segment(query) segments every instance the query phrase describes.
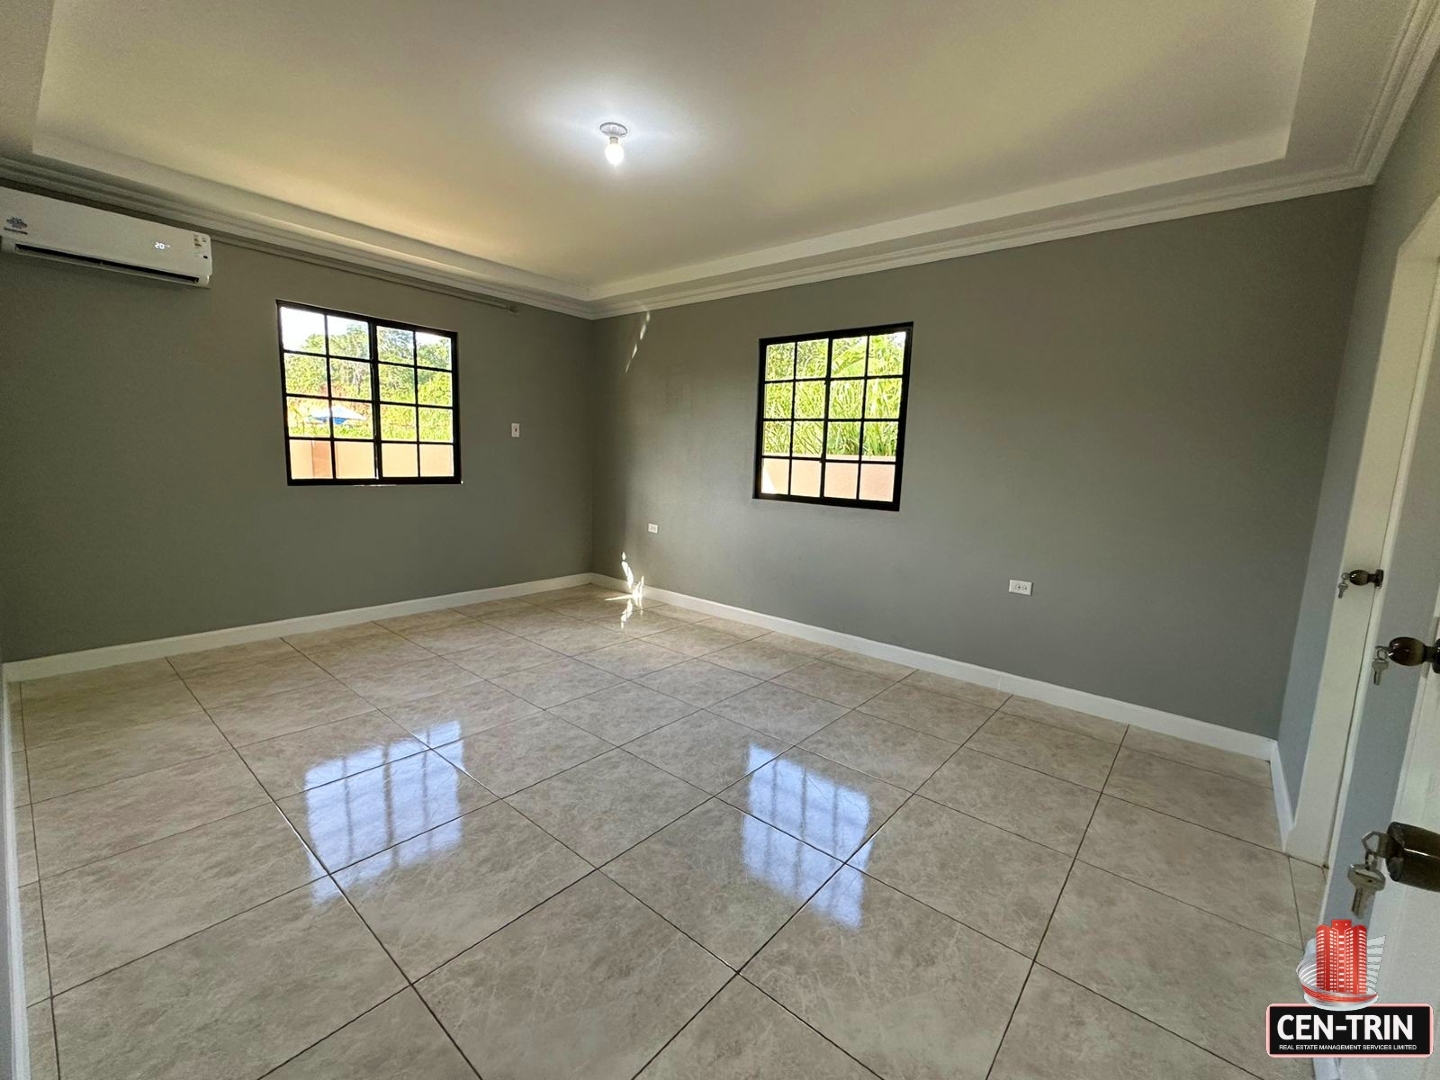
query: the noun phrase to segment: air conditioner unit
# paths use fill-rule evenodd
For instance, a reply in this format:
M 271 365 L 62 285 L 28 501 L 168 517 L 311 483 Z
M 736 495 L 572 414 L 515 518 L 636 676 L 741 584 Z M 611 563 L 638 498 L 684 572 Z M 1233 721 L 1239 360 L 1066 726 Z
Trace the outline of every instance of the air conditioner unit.
M 11 189 L 0 188 L 0 250 L 7 254 L 40 258 L 208 288 L 213 267 L 209 235 Z

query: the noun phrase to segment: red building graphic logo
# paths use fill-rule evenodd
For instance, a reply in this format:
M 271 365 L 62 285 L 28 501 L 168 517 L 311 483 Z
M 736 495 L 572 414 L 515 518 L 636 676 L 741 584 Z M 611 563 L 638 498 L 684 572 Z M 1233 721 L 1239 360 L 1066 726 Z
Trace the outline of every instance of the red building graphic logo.
M 1345 919 L 1335 919 L 1327 926 L 1317 926 L 1312 953 L 1308 950 L 1297 970 L 1307 1002 L 1315 1006 L 1332 1011 L 1346 1011 L 1359 1009 L 1374 1003 L 1377 997 L 1376 987 L 1383 937 L 1369 941 L 1366 926 Z

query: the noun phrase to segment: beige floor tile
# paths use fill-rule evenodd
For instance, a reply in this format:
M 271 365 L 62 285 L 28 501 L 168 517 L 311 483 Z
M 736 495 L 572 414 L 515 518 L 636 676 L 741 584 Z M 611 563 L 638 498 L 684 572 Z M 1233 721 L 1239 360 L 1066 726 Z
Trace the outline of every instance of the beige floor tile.
M 554 707 L 551 713 L 614 744 L 621 744 L 696 711 L 697 707 L 631 682 L 625 682 Z
M 482 1062 L 486 1074 L 518 1080 L 546 1080 L 563 1075 L 590 1080 L 629 1080 L 725 983 L 730 971 L 602 875 L 592 874 L 421 981 L 416 987 L 471 1061 Z
M 1270 788 L 1271 774 L 1268 761 L 1208 746 L 1136 727 L 1130 727 L 1122 744 L 1129 749 L 1167 758 Z
M 1116 721 L 1041 701 L 1017 695 L 1006 700 L 1004 707 L 1006 712 L 1071 730 L 1105 742 L 1120 743 L 1126 734 L 1127 725 Z
M 504 803 L 496 802 L 417 836 L 335 874 L 336 880 L 398 965 L 412 981 L 420 978 L 591 871 L 591 866 Z
M 852 712 L 804 740 L 800 747 L 910 791 L 919 788 L 957 749 L 955 744 L 858 712 Z
M 1039 965 L 1033 969 L 990 1076 L 990 1080 L 1232 1080 L 1247 1080 L 1245 1073 L 1204 1050 Z
M 329 870 L 335 871 L 494 801 L 492 794 L 435 752 L 429 751 L 280 800 L 279 807 Z
M 51 1002 L 47 1000 L 30 1006 L 27 1010 L 27 1021 L 29 1048 L 30 1080 L 58 1080 L 58 1069 Z
M 691 1080 L 700 1076 L 712 1080 L 873 1080 L 874 1075 L 793 1016 L 745 980 L 733 979 L 645 1070 L 637 1080 Z
M 959 698 L 997 709 L 1007 701 L 1010 695 L 1004 691 L 919 669 L 903 680 L 912 687 Z
M 770 632 L 752 640 L 760 644 L 776 647 L 814 659 L 820 658 L 833 651 L 834 646 L 778 632 Z
M 757 680 L 740 672 L 719 666 L 702 659 L 691 659 L 677 665 L 665 668 L 638 680 L 641 684 L 699 707 L 712 705 L 756 685 Z
M 1289 859 L 1293 889 L 1297 910 L 1298 931 L 1302 944 L 1308 942 L 1313 935 L 1320 918 L 1326 890 L 1326 874 L 1324 869 L 1296 859 Z
M 28 780 L 28 769 L 26 761 L 26 751 L 14 751 L 11 756 L 11 768 L 15 787 L 14 794 L 14 805 L 19 806 L 28 805 L 31 801 L 30 790 Z
M 605 866 L 604 872 L 651 908 L 735 969 L 741 967 L 821 886 L 840 865 L 839 861 L 724 803 L 713 800 L 698 807 Z
M 649 613 L 660 614 L 666 618 L 687 624 L 701 622 L 710 617 L 703 612 L 662 602 L 647 602 L 644 609 Z
M 963 747 L 918 790 L 921 795 L 1070 856 L 1078 850 L 1100 794 L 1096 791 Z
M 726 634 L 739 641 L 750 640 L 764 635 L 769 632 L 752 624 L 717 616 L 709 616 L 693 624 L 701 628 Z
M 628 639 L 593 652 L 582 653 L 582 658 L 586 663 L 626 679 L 635 679 L 682 662 L 685 658 L 680 654 L 648 643 L 642 638 Z
M 508 639 L 447 655 L 448 660 L 486 679 L 490 679 L 562 659 L 561 655 L 525 639 L 511 635 Z
M 67 1080 L 196 1080 L 250 1080 L 289 1059 L 405 986 L 400 974 L 332 883 L 323 878 L 59 996 L 54 1002 L 59 1052 Z
M 438 748 L 440 754 L 498 795 L 504 797 L 608 751 L 612 745 L 554 715 L 536 713 Z
M 632 608 L 628 611 L 623 605 L 611 608 L 604 618 L 594 614 L 586 619 L 628 637 L 644 638 L 666 630 L 675 629 L 687 624 L 674 619 L 651 613 L 648 609 Z
M 530 610 L 534 607 L 523 598 L 503 598 L 458 606 L 452 610 L 467 617 L 478 619 L 482 619 L 503 614 L 510 614 Z
M 839 859 L 848 859 L 908 797 L 909 792 L 796 747 L 719 794 L 721 799 Z
M 234 750 L 210 756 L 34 805 L 37 848 L 42 875 L 49 876 L 225 817 L 268 801 L 264 791 Z
M 1001 712 L 994 716 L 966 743 L 967 747 L 1098 791 L 1103 788 L 1118 749 L 1116 744 L 1095 739 L 1049 724 Z
M 524 598 L 531 604 L 552 608 L 558 606 L 586 600 L 606 600 L 623 596 L 625 591 L 590 583 L 527 594 Z
M 112 692 L 159 682 L 173 682 L 176 677 L 175 671 L 165 659 L 157 659 L 126 664 L 86 671 L 26 680 L 19 684 L 19 700 L 33 707 L 54 699 L 82 697 L 91 694 Z
M 572 658 L 566 658 L 535 667 L 531 667 L 492 679 L 499 686 L 543 708 L 549 708 L 612 686 L 620 681 L 616 676 Z
M 367 700 L 382 708 L 407 702 L 474 684 L 481 678 L 471 671 L 442 658 L 431 656 L 429 658 L 354 674 L 340 676 L 348 686 Z
M 1080 862 L 1074 867 L 1038 957 L 1042 964 L 1266 1080 L 1298 1080 L 1311 1076 L 1309 1062 L 1267 1058 L 1260 1028 L 1267 1005 L 1295 999 L 1296 947 L 1259 934 Z
M 280 812 L 267 804 L 51 878 L 45 884 L 47 940 L 54 984 L 58 993 L 318 878 L 323 872 Z
M 48 743 L 29 750 L 27 760 L 32 801 L 41 801 L 227 750 L 230 746 L 215 724 L 203 716 L 158 721 L 121 728 L 115 732 Z
M 769 679 L 802 666 L 810 660 L 803 654 L 790 651 L 767 642 L 768 634 L 758 638 L 748 640 L 707 655 L 706 659 L 710 662 L 745 674 L 758 679 Z
M 337 680 L 328 678 L 324 681 L 300 689 L 265 695 L 230 705 L 213 707 L 208 711 L 215 724 L 236 747 L 348 718 L 371 710 L 373 706 Z
M 575 618 L 603 622 L 623 611 L 629 599 L 623 596 L 609 597 L 590 596 L 549 605 L 549 610 Z
M 636 1080 L 690 1080 L 701 1076 L 711 1080 L 874 1080 L 871 1073 L 743 979 L 733 979 L 651 1064 Z
M 853 858 L 849 864 L 1018 951 L 1033 957 L 1070 869 L 1071 858 L 923 798 L 914 798 L 901 807 Z
M 18 883 L 23 886 L 38 880 L 38 868 L 32 810 L 28 804 L 15 807 L 16 835 L 16 846 L 18 869 Z
M 1103 796 L 1079 853 L 1080 860 L 1256 931 L 1287 942 L 1295 941 L 1297 918 L 1289 866 L 1284 855 L 1136 805 Z
M 167 658 L 170 666 L 184 679 L 204 674 L 211 674 L 268 660 L 293 657 L 297 650 L 280 638 L 262 640 L 174 655 Z
M 506 613 L 483 617 L 486 623 L 514 635 L 528 637 L 549 630 L 562 630 L 571 628 L 581 621 L 540 607 L 532 607 L 528 610 Z
M 359 716 L 241 747 L 238 752 L 272 798 L 280 798 L 422 752 L 426 746 L 396 723 L 376 710 Z
M 655 730 L 628 744 L 626 748 L 629 752 L 712 794 L 719 792 L 788 749 L 791 743 L 778 740 L 709 712 L 702 711 Z
M 993 712 L 988 707 L 898 683 L 858 707 L 861 711 L 958 744 L 964 742 L 982 726 Z
M 845 867 L 805 906 L 746 967 L 743 975 L 842 1049 L 883 1076 L 931 1080 L 942 1078 L 982 1079 L 991 1064 L 1030 965 L 1023 957 L 854 869 Z
M 26 748 L 31 751 L 49 743 L 74 738 L 91 738 L 112 733 L 120 729 L 164 720 L 204 716 L 201 705 L 183 682 L 172 679 L 108 693 L 98 693 L 72 697 L 57 697 L 26 708 L 23 714 Z
M 614 750 L 509 797 L 507 801 L 532 821 L 593 864 L 602 865 L 707 799 L 705 792 L 621 750 Z
M 19 888 L 19 899 L 25 983 L 26 1005 L 32 1005 L 49 997 L 51 993 L 51 988 L 42 910 L 41 886 L 38 882 Z
M 868 700 L 894 684 L 894 679 L 819 660 L 813 661 L 773 680 L 783 686 L 852 708 Z
M 435 654 L 404 637 L 386 631 L 383 636 L 374 636 L 343 644 L 307 649 L 306 654 L 329 673 L 352 686 L 361 681 L 371 685 L 383 685 L 386 670 L 437 660 Z M 377 699 L 356 689 L 372 701 Z
M 465 623 L 470 617 L 457 609 L 443 608 L 441 609 L 377 620 L 376 624 L 392 632 L 407 636 L 409 631 L 418 631 Z
M 693 658 L 702 656 L 734 646 L 738 639 L 731 635 L 691 623 L 648 636 L 652 643 Z
M 827 662 L 856 669 L 894 681 L 902 680 L 915 671 L 913 667 L 869 656 L 842 648 L 837 648 L 821 657 Z
M 1276 850 L 1281 848 L 1273 796 L 1270 789 L 1152 755 L 1122 748 L 1105 788 L 1107 794 Z
M 593 652 L 624 643 L 627 639 L 617 632 L 595 623 L 571 619 L 572 625 L 541 630 L 527 635 L 533 641 L 556 652 L 569 656 Z
M 331 675 L 307 656 L 297 653 L 291 656 L 272 657 L 193 676 L 184 683 L 200 703 L 207 708 L 232 704 L 252 698 L 310 687 L 331 685 Z
M 399 631 L 410 641 L 434 653 L 446 655 L 505 641 L 514 636 L 482 622 L 458 617 L 457 622 Z
M 265 1080 L 465 1080 L 479 1079 L 415 992 L 409 988 L 366 1013 L 268 1075 Z
M 717 703 L 711 707 L 712 711 L 752 728 L 791 742 L 802 740 L 842 716 L 848 711 L 845 707 L 767 681 Z
M 437 747 L 539 712 L 540 708 L 484 680 L 477 680 L 469 685 L 385 707 L 384 712 L 426 744 Z

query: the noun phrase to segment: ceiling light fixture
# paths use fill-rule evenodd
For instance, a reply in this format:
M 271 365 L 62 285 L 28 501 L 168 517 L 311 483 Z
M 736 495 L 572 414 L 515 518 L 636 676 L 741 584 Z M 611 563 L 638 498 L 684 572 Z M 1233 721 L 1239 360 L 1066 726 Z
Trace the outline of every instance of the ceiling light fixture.
M 605 157 L 612 165 L 617 166 L 624 160 L 625 150 L 620 140 L 628 134 L 628 128 L 624 125 L 617 122 L 607 122 L 600 125 L 600 131 L 608 140 L 605 150 Z

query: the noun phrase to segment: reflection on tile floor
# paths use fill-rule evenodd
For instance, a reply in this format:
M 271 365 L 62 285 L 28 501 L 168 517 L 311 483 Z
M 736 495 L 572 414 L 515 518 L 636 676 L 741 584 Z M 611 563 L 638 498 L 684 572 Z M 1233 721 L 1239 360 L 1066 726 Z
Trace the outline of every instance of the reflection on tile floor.
M 626 619 L 612 592 L 586 586 L 24 683 L 11 693 L 32 1074 L 45 1078 L 259 1080 L 699 1077 L 1096 1080 L 1113 1077 L 1288 1078 L 1305 1072 L 1257 1053 L 1263 1004 L 1289 996 L 1300 939 L 1315 912 L 1324 875 L 1280 855 L 1264 763 L 1031 700 L 665 605 Z

